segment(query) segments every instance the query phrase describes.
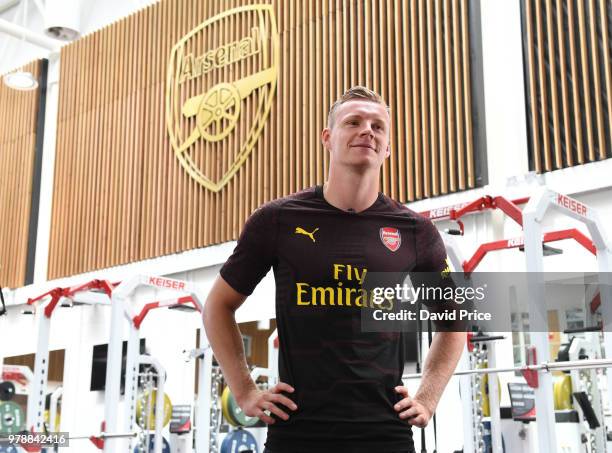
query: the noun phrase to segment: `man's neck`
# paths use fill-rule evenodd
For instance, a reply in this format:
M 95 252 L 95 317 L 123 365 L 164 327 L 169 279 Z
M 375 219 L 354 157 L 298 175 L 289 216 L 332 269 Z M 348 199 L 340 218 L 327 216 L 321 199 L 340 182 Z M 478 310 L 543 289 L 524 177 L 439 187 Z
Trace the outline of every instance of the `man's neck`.
M 330 176 L 323 188 L 323 194 L 326 201 L 330 204 L 340 209 L 358 212 L 364 211 L 374 204 L 378 197 L 379 189 L 379 180 L 378 173 L 374 175 L 347 173 L 343 173 L 341 177 L 330 172 Z

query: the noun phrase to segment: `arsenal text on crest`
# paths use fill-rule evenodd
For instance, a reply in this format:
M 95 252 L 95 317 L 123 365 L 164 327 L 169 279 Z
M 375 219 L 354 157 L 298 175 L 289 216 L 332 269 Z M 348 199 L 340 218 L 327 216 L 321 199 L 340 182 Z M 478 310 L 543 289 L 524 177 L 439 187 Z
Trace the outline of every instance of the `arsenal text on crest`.
M 247 58 L 256 55 L 261 52 L 261 40 L 259 27 L 254 26 L 251 30 L 251 35 L 239 40 L 226 44 L 220 46 L 214 49 L 209 50 L 203 54 L 196 57 L 190 53 L 184 56 L 178 64 L 181 69 L 179 80 L 180 84 L 203 75 L 214 69 L 218 69 Z

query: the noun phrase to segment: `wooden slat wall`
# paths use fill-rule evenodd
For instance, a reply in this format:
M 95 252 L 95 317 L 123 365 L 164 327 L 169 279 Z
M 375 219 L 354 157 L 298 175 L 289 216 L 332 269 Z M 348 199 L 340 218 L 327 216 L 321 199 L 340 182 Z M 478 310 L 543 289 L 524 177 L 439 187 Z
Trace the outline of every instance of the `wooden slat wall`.
M 522 0 L 526 74 L 530 169 L 540 173 L 600 160 L 612 157 L 612 80 L 611 71 L 612 43 L 610 39 L 612 4 L 609 0 Z
M 276 97 L 261 136 L 244 165 L 218 194 L 202 188 L 182 169 L 170 146 L 165 123 L 166 71 L 172 46 L 185 34 L 210 17 L 237 6 L 259 3 L 251 0 L 221 0 L 201 2 L 186 0 L 164 0 L 63 48 L 62 55 L 59 117 L 49 277 L 54 278 L 172 253 L 235 239 L 249 214 L 262 203 L 324 181 L 330 162 L 318 139 L 330 105 L 348 87 L 361 83 L 379 92 L 389 101 L 392 111 L 392 156 L 384 167 L 381 182 L 384 192 L 404 202 L 475 187 L 470 54 L 469 12 L 467 0 L 330 0 L 272 1 L 279 30 L 281 54 Z M 234 134 L 218 144 L 199 143 L 193 155 L 208 173 L 217 177 L 230 164 L 227 149 L 248 132 L 246 121 L 239 121 Z M 236 29 L 241 37 L 247 35 L 251 24 L 234 17 L 194 45 L 214 47 L 234 39 Z M 242 103 L 242 116 L 250 117 L 257 105 L 251 97 Z M 255 68 L 242 65 L 225 72 L 230 80 Z
M 48 368 L 48 380 L 50 381 L 62 383 L 63 381 L 65 358 L 65 350 L 63 349 L 57 350 L 49 351 Z M 35 354 L 25 354 L 25 355 L 5 357 L 4 360 L 4 365 L 15 365 L 26 366 L 30 368 L 30 370 L 34 371 L 35 358 Z
M 19 91 L 9 88 L 2 82 L 0 76 L 0 287 L 19 287 L 25 284 L 32 182 L 35 148 L 39 90 L 29 91 Z M 21 68 L 31 72 L 35 77 L 39 76 L 41 62 L 35 61 Z

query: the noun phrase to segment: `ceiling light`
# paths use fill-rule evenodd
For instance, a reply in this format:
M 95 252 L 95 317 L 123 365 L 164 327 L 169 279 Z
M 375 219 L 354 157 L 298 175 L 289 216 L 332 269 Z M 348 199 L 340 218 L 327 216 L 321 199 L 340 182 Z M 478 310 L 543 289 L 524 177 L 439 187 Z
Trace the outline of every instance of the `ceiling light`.
M 13 89 L 24 91 L 35 90 L 38 86 L 38 82 L 31 72 L 27 72 L 21 71 L 17 71 L 5 75 L 3 78 L 4 84 Z

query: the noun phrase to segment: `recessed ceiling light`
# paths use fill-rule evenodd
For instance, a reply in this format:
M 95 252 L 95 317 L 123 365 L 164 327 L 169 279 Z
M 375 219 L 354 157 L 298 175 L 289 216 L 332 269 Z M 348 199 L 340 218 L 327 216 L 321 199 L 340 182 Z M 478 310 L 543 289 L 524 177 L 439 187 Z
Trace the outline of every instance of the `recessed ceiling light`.
M 35 90 L 38 86 L 38 82 L 31 72 L 17 71 L 5 75 L 3 78 L 4 83 L 9 87 L 13 89 L 24 91 Z

